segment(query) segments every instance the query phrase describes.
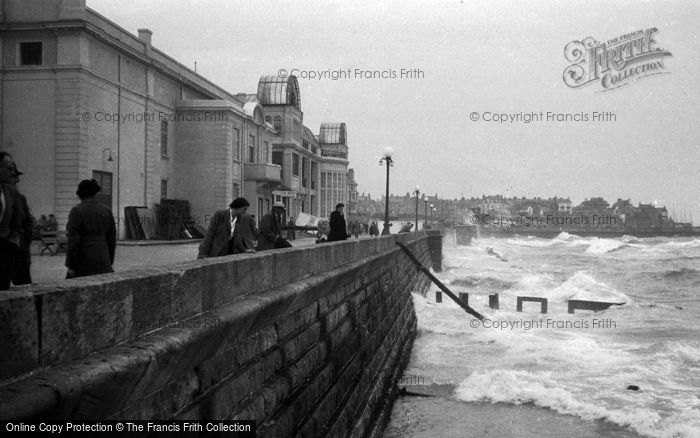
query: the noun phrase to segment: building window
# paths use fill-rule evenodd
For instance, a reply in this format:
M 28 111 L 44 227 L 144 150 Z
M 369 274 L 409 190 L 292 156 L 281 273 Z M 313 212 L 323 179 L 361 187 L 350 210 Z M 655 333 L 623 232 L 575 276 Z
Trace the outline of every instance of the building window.
M 279 151 L 273 151 L 272 154 L 272 164 L 276 164 L 280 166 L 281 168 L 281 174 L 280 172 L 281 179 L 284 179 L 284 167 L 283 163 L 284 161 L 284 157 L 283 152 Z
M 295 137 L 301 137 L 301 125 L 299 121 L 298 120 L 294 120 L 293 124 L 294 128 L 294 133 Z
M 303 187 L 307 187 L 307 168 L 308 162 L 307 164 L 307 160 L 304 156 L 304 158 L 302 158 L 302 185 Z
M 233 197 L 239 197 L 240 195 L 240 185 L 236 183 L 233 183 Z
M 251 135 L 249 135 L 248 148 L 248 163 L 254 163 L 255 161 L 255 136 Z
M 282 132 L 282 120 L 280 116 L 276 116 L 274 119 L 274 129 L 277 134 L 281 134 Z
M 268 163 L 269 161 L 269 143 L 266 141 L 263 142 L 262 154 L 260 162 L 263 163 Z
M 295 154 L 293 154 L 293 164 L 292 168 L 293 176 L 299 176 L 299 170 L 300 164 L 299 155 Z
M 240 161 L 241 158 L 240 153 L 240 133 L 238 129 L 234 127 L 233 132 L 233 149 L 234 159 L 238 161 Z
M 43 61 L 43 42 L 19 42 L 19 49 L 20 65 L 42 65 Z
M 161 179 L 160 195 L 161 199 L 167 199 L 168 197 L 168 180 L 166 179 Z
M 161 158 L 168 158 L 168 121 L 161 121 L 160 145 L 161 151 Z
M 101 189 L 100 192 L 95 195 L 95 199 L 99 202 L 107 207 L 112 210 L 112 172 L 93 171 L 92 178 L 96 180 Z
M 265 116 L 265 120 L 266 124 L 268 124 L 272 125 L 272 120 L 270 116 Z

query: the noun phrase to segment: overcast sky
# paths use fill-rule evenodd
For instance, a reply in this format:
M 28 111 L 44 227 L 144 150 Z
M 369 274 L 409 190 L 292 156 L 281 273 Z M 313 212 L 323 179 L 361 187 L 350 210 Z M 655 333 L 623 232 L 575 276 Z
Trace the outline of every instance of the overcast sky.
M 376 161 L 386 145 L 395 149 L 390 190 L 394 193 L 411 192 L 417 183 L 425 191 L 449 197 L 501 194 L 505 196 L 569 196 L 576 204 L 587 197 L 631 198 L 634 203 L 656 201 L 700 223 L 700 37 L 700 6 L 694 1 L 480 1 L 233 1 L 89 0 L 87 5 L 131 32 L 143 27 L 153 30 L 153 45 L 186 65 L 197 68 L 199 73 L 231 92 L 256 92 L 259 76 L 281 70 L 382 70 L 421 69 L 424 77 L 412 79 L 299 79 L 305 125 L 317 133 L 321 122 L 342 121 L 347 124 L 351 166 L 355 169 L 360 191 L 379 196 L 384 190 L 385 169 Z M 665 74 L 648 77 L 614 91 L 601 93 L 599 85 L 569 89 L 561 78 L 569 63 L 564 56 L 565 44 L 591 36 L 602 42 L 637 30 L 656 27 L 656 46 L 668 50 L 673 56 L 663 58 Z M 541 112 L 590 114 L 594 111 L 615 113 L 616 122 L 554 122 L 501 124 L 480 120 L 486 111 L 497 113 Z M 480 121 L 470 121 L 471 112 L 478 112 Z

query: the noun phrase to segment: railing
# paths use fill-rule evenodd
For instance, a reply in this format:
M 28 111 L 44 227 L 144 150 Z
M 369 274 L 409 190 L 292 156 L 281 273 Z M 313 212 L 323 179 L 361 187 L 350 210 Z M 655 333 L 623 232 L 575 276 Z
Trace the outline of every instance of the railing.
M 282 175 L 282 170 L 279 165 L 266 163 L 262 164 L 258 163 L 246 163 L 244 166 L 244 177 L 246 180 L 265 181 L 281 181 Z
M 322 150 L 321 155 L 324 157 L 329 157 L 347 159 L 348 155 L 348 154 L 344 152 L 326 151 Z

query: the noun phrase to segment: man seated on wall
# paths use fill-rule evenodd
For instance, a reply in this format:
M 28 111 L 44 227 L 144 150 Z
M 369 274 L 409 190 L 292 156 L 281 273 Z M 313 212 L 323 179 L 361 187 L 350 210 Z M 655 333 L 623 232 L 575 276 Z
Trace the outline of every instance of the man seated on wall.
M 199 247 L 198 259 L 244 253 L 255 253 L 254 244 L 255 225 L 253 219 L 246 213 L 250 203 L 244 198 L 236 198 L 229 205 L 229 209 L 217 211 L 211 221 L 204 239 Z

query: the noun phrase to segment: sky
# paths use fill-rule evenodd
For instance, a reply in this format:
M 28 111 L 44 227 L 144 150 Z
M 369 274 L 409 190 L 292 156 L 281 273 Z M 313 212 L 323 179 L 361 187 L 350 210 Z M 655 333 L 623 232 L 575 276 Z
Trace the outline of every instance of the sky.
M 317 133 L 322 122 L 347 123 L 350 167 L 354 168 L 360 191 L 379 197 L 385 189 L 385 169 L 377 164 L 385 147 L 393 147 L 395 164 L 391 171 L 391 193 L 402 194 L 416 190 L 449 198 L 499 194 L 510 197 L 569 197 L 576 204 L 587 198 L 601 196 L 612 202 L 619 198 L 667 206 L 675 218 L 700 222 L 700 92 L 697 77 L 700 67 L 700 2 L 686 1 L 467 1 L 372 1 L 102 0 L 87 0 L 88 6 L 135 34 L 139 27 L 153 30 L 152 45 L 191 68 L 232 93 L 255 93 L 260 76 L 285 70 L 298 76 L 304 124 Z M 591 37 L 600 42 L 654 27 L 655 47 L 668 51 L 659 74 L 648 76 L 611 91 L 601 92 L 600 82 L 574 89 L 563 83 L 563 72 L 571 63 L 563 53 L 568 43 Z M 589 120 L 522 122 L 495 123 L 492 115 L 542 112 Z M 592 121 L 594 112 L 613 115 L 602 121 Z M 335 71 L 351 71 L 335 81 L 329 76 Z M 364 71 L 384 73 L 384 77 L 365 77 Z M 413 77 L 401 78 L 401 69 L 414 72 Z

